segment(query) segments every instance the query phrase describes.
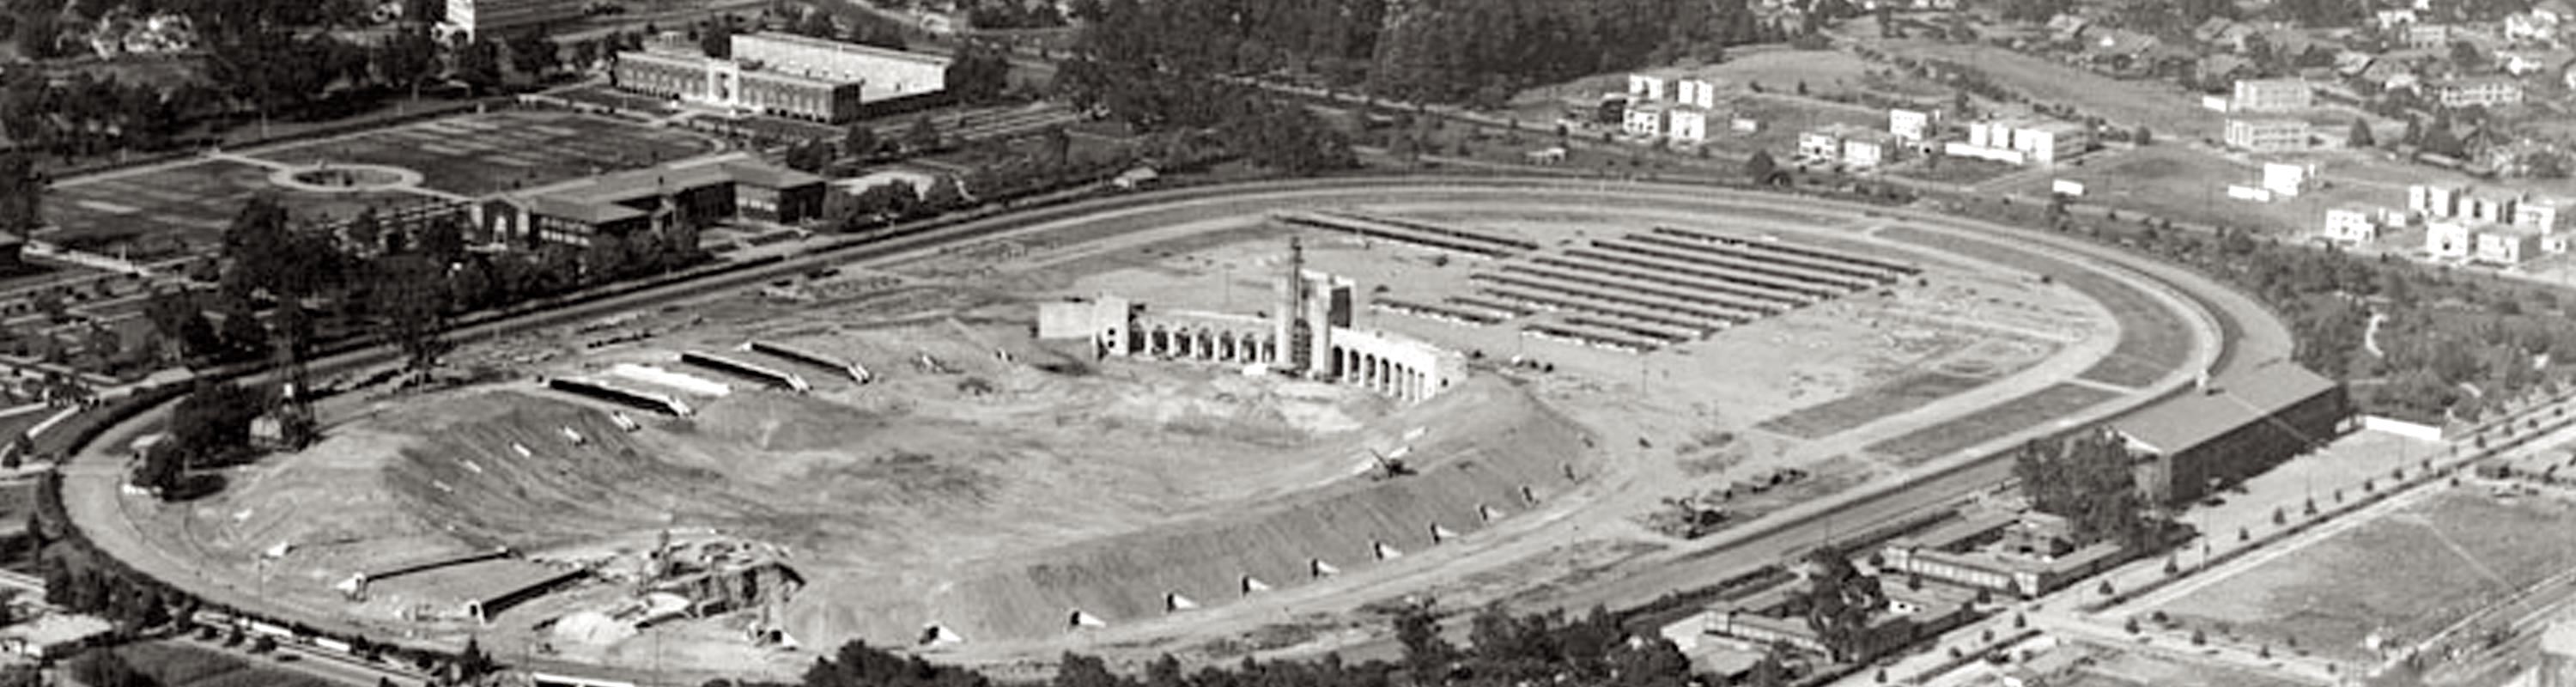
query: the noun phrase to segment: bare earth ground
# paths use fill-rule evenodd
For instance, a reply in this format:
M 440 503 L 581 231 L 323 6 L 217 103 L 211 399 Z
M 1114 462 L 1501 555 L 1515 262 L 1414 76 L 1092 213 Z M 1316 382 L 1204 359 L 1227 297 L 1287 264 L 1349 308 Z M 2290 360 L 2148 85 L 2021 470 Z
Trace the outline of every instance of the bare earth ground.
M 1071 230 L 1013 260 L 978 254 L 912 264 L 892 275 L 857 270 L 794 287 L 818 302 L 735 294 L 585 331 L 556 330 L 468 348 L 455 361 L 517 380 L 530 373 L 604 375 L 617 363 L 648 363 L 733 385 L 730 395 L 692 399 L 703 414 L 619 435 L 598 410 L 516 381 L 352 403 L 323 447 L 235 472 L 229 493 L 151 514 L 164 545 L 210 563 L 201 574 L 263 580 L 264 592 L 389 620 L 403 608 L 345 605 L 325 586 L 356 570 L 502 542 L 546 556 L 640 549 L 663 528 L 716 532 L 785 546 L 816 581 L 785 618 L 812 647 L 847 632 L 898 645 L 909 639 L 952 581 L 1060 599 L 1049 581 L 1011 578 L 1034 555 L 1115 566 L 1107 543 L 1225 531 L 1231 506 L 1365 496 L 1365 452 L 1415 428 L 1504 441 L 1463 450 L 1510 453 L 1511 429 L 1600 443 L 1596 462 L 1574 461 L 1582 489 L 1617 491 L 1552 552 L 1470 579 L 1470 597 L 1516 594 L 1537 580 L 1589 576 L 1673 541 L 1634 524 L 1660 497 L 1709 492 L 1789 466 L 1813 471 L 1813 480 L 1736 506 L 1749 517 L 1842 489 L 1910 462 L 1862 449 L 1929 421 L 2046 388 L 2092 366 L 2122 338 L 2110 312 L 2076 290 L 2024 271 L 1877 238 L 1878 224 L 1756 214 L 1723 218 L 1651 206 L 1542 214 L 1471 201 L 1387 203 L 1365 209 L 1458 221 L 1553 242 L 1667 223 L 1901 256 L 1927 267 L 1926 279 L 1742 325 L 1708 340 L 1642 357 L 1517 336 L 1507 327 L 1469 327 L 1361 310 L 1361 323 L 1500 358 L 1516 353 L 1557 365 L 1554 374 L 1481 374 L 1488 381 L 1422 408 L 1402 409 L 1345 388 L 1242 377 L 1227 369 L 1138 361 L 1093 362 L 1027 340 L 1030 301 L 1111 289 L 1162 307 L 1247 312 L 1263 308 L 1283 235 L 1243 216 L 1180 221 L 1122 238 L 1080 244 Z M 775 339 L 863 361 L 887 379 L 865 387 L 775 360 L 818 385 L 811 397 L 770 392 L 670 362 L 678 350 L 727 350 L 749 338 Z M 1320 233 L 1305 235 L 1316 268 L 1348 275 L 1409 298 L 1460 289 L 1471 262 L 1383 244 L 1362 246 Z M 797 661 L 725 639 L 745 618 L 668 624 L 633 639 L 558 650 L 632 666 L 675 650 L 750 672 Z M 482 632 L 498 646 L 535 644 L 537 621 L 618 598 L 618 589 L 593 585 L 516 609 Z M 1905 388 L 1934 373 L 1992 380 L 1942 399 L 1919 389 L 1856 408 L 1837 399 Z M 1294 627 L 1259 635 L 1285 645 L 1355 620 L 1282 613 Z M 1754 425 L 1802 412 L 1814 428 L 1869 423 L 1846 431 L 1769 432 Z M 998 346 L 1031 363 L 1073 363 L 1087 375 L 1002 365 L 986 353 Z M 931 618 L 1018 634 L 1024 620 Z M 961 370 L 937 375 L 911 364 L 923 352 Z M 263 568 L 255 554 L 283 542 L 293 549 Z M 593 439 L 574 447 L 557 434 L 569 425 Z M 968 378 L 992 386 L 991 396 L 965 393 Z M 1554 506 L 1534 516 L 1550 522 L 1571 512 Z M 1424 492 L 1402 503 L 1453 498 Z
M 2162 606 L 2164 611 L 2193 626 L 2214 628 L 2212 633 L 2297 646 L 2326 656 L 2349 660 L 2377 659 L 2366 642 L 2375 635 L 2388 647 L 2419 641 L 2479 607 L 2565 571 L 2576 562 L 2576 506 L 2560 499 L 2534 498 L 2499 499 L 2475 489 L 2452 489 L 2215 583 Z

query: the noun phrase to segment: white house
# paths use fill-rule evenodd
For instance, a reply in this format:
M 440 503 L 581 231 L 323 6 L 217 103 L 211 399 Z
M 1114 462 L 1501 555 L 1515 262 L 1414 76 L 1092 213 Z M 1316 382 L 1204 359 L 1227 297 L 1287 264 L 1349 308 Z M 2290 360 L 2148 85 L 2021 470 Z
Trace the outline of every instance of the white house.
M 2379 229 L 2367 210 L 2356 208 L 2336 208 L 2327 210 L 2321 237 L 2327 240 L 2347 244 L 2366 244 L 2377 240 Z
M 1705 110 L 1690 108 L 1675 108 L 1668 113 L 1665 135 L 1673 141 L 1687 143 L 1700 143 L 1706 139 L 1708 114 Z
M 1662 135 L 1665 122 L 1665 108 L 1647 103 L 1634 103 L 1624 112 L 1622 131 L 1633 136 L 1649 137 Z
M 2489 225 L 2476 231 L 2474 253 L 2472 257 L 2475 261 L 2497 265 L 2518 265 L 2541 254 L 2540 233 L 2527 228 L 2501 225 Z
M 2314 165 L 2305 165 L 2281 163 L 2266 163 L 2262 168 L 2261 187 L 2279 196 L 2294 197 L 2309 189 L 2315 177 L 2316 171 Z
M 2468 223 L 2453 221 L 2436 221 L 2427 224 L 2425 251 L 2432 257 L 2438 259 L 2460 259 L 2469 256 L 2473 248 L 2473 233 Z
M 1680 104 L 1705 109 L 1715 108 L 1716 99 L 1715 95 L 1716 87 L 1712 81 L 1693 79 L 1684 79 L 1677 82 L 1677 99 Z
M 1643 74 L 1631 74 L 1628 78 L 1628 94 L 1641 101 L 1660 101 L 1664 99 L 1666 81 L 1661 77 Z
M 1898 108 L 1892 108 L 1888 111 L 1889 117 L 1889 133 L 1902 140 L 1919 143 L 1927 140 L 1931 132 L 1931 117 L 1928 112 Z

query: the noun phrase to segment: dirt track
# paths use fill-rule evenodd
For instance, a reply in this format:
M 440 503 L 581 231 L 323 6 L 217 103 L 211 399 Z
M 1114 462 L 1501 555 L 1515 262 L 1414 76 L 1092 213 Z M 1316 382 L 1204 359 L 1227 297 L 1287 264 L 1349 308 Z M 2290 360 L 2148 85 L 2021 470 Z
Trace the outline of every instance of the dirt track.
M 1486 535 L 1480 546 L 1448 548 L 1393 566 L 1182 617 L 1119 626 L 1076 643 L 1095 650 L 1159 636 L 1217 637 L 1243 635 L 1290 614 L 1344 613 L 1364 603 L 1467 578 L 1471 571 L 1500 569 L 1559 548 L 1591 525 L 1594 531 L 1614 525 L 1586 517 L 1578 506 L 1638 486 L 1599 480 L 1586 488 L 1585 498 L 1567 499 L 1540 517 L 1518 518 Z M 1381 180 L 1286 183 L 1316 189 L 1249 193 L 1106 213 L 1079 220 L 1095 227 L 1111 219 L 1124 233 L 1216 214 L 1254 212 L 1266 207 L 1393 199 L 1407 201 L 1641 204 L 1719 213 L 1736 206 L 1768 206 L 1839 215 L 1857 224 L 1875 221 L 1853 206 L 1669 187 L 1612 187 L 1546 182 L 1553 190 L 1541 194 L 1507 181 L 1490 188 L 1406 188 Z M 1946 472 L 1926 468 L 1919 474 L 1901 475 L 1872 486 L 1901 496 L 1870 500 L 1864 507 L 1819 519 L 1846 504 L 1839 498 L 1776 516 L 1773 526 L 1698 542 L 1599 578 L 1598 582 L 1562 596 L 1562 603 L 1627 602 L 1710 578 L 1722 571 L 1758 564 L 1781 551 L 1811 543 L 1838 524 L 1846 531 L 1993 481 L 1986 470 Z M 71 471 L 65 490 L 76 520 L 113 555 L 219 601 L 310 617 L 330 627 L 328 609 L 273 608 L 251 593 L 193 577 L 190 562 L 145 545 L 122 514 L 123 500 L 116 492 L 120 458 L 110 448 L 140 427 L 131 422 L 85 450 Z M 2233 307 L 2250 304 L 2179 270 L 2144 268 L 2191 291 L 2192 298 L 2216 301 L 2238 328 L 2254 359 L 2286 350 L 2286 335 L 2267 316 Z M 1052 643 L 973 646 L 950 657 L 987 663 L 1050 656 L 1065 645 Z M 1895 419 L 1907 425 L 1926 426 L 1999 400 L 1962 398 Z M 2217 355 L 2215 323 L 2194 314 L 2197 361 L 2209 361 Z M 2067 241 L 2071 259 L 2091 262 L 2106 250 Z M 1070 226 L 1069 221 L 1025 225 L 1019 231 L 1045 231 Z M 2176 385 L 2189 375 L 2179 368 L 2167 377 Z M 2184 301 L 2165 294 L 2168 307 L 2188 307 Z M 2124 283 L 2138 285 L 2134 274 L 2119 271 Z M 2102 407 L 2086 415 L 2099 416 L 2117 408 Z M 2011 231 L 1971 225 L 1976 232 Z

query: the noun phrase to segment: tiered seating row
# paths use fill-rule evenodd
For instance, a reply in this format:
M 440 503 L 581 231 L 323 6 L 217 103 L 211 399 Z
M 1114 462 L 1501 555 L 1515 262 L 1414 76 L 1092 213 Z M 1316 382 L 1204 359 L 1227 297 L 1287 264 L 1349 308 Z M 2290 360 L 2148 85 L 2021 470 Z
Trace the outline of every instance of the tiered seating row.
M 1613 241 L 1595 241 L 1596 246 L 1668 259 L 1688 261 L 1783 280 L 1813 288 L 1830 288 L 1841 294 L 1874 286 L 1876 282 L 1859 278 L 1746 256 L 1718 247 L 1648 234 L 1639 234 Z
M 1743 300 L 1747 305 L 1773 314 L 1812 302 L 1807 297 L 1775 290 L 1712 282 L 1656 268 L 1640 268 L 1575 256 L 1562 257 L 1542 256 L 1530 260 L 1536 264 L 1584 272 L 1610 275 L 1638 281 L 1709 292 Z
M 1650 341 L 1612 334 L 1587 331 L 1572 327 L 1531 322 L 1522 328 L 1526 331 L 1535 333 L 1544 338 L 1562 339 L 1585 345 L 1632 353 L 1644 353 L 1656 350 L 1660 345 Z
M 1460 295 L 1446 298 L 1445 302 L 1459 306 L 1488 310 L 1500 313 L 1507 313 L 1510 318 L 1525 317 L 1537 312 L 1534 308 L 1509 302 L 1491 300 L 1471 295 Z
M 1374 308 L 1436 320 L 1461 322 L 1479 326 L 1495 324 L 1509 318 L 1495 313 L 1392 299 L 1377 299 L 1370 304 Z
M 1688 333 L 1692 338 L 1703 337 L 1720 329 L 1723 325 L 1682 319 L 1634 310 L 1628 307 L 1587 300 L 1580 297 L 1567 297 L 1533 292 L 1518 288 L 1487 288 L 1484 292 L 1493 297 L 1526 304 L 1552 312 L 1579 312 L 1664 327 Z
M 1728 314 L 1738 322 L 1778 313 L 1776 305 L 1741 298 L 1668 289 L 1628 279 L 1595 273 L 1589 274 L 1522 264 L 1504 265 L 1503 271 L 1540 278 L 1666 299 Z
M 1847 291 L 1818 287 L 1807 283 L 1732 270 L 1717 271 L 1680 263 L 1692 263 L 1704 266 L 1710 263 L 1692 261 L 1686 256 L 1667 258 L 1651 257 L 1648 252 L 1622 251 L 1611 244 L 1595 241 L 1594 245 L 1604 249 L 1572 248 L 1565 251 L 1568 256 L 1606 263 L 1687 275 L 1701 279 L 1793 295 L 1804 305 L 1843 295 Z
M 1920 268 L 1905 264 L 1797 245 L 1755 240 L 1672 227 L 1658 226 L 1653 230 L 1656 234 L 1734 248 L 1744 252 L 1766 254 L 1782 260 L 1800 262 L 1816 268 L 1845 273 L 1882 282 L 1919 274 Z
M 1643 314 L 1669 313 L 1697 319 L 1719 326 L 1734 325 L 1754 319 L 1756 315 L 1732 309 L 1707 308 L 1617 292 L 1538 280 L 1509 274 L 1477 273 L 1470 278 L 1492 284 L 1519 287 L 1516 291 L 1533 292 L 1569 298 L 1610 303 L 1636 309 Z M 1603 309 L 1599 314 L 1618 315 L 1623 313 Z M 1585 308 L 1601 309 L 1591 304 L 1580 304 Z

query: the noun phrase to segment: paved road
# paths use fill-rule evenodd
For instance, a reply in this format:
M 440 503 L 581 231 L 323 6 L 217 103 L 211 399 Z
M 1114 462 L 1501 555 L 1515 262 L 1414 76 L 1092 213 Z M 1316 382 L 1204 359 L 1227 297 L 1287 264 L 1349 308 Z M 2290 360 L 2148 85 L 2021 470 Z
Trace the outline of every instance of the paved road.
M 893 246 L 851 246 L 823 255 L 477 325 L 459 332 L 459 339 L 481 338 L 666 303 L 828 264 L 902 259 L 945 244 L 1018 232 L 1042 231 L 1097 221 L 1084 215 L 1124 215 L 1141 229 L 1164 215 L 1239 212 L 1322 198 L 1358 203 L 1377 196 L 1414 200 L 1443 180 L 1421 178 L 1277 181 L 1219 190 L 1195 189 L 1105 200 L 961 224 Z M 1477 179 L 1466 183 L 1548 192 L 1568 201 L 1694 203 L 1717 213 L 1728 207 L 1773 206 L 1808 212 L 1875 213 L 2001 236 L 2096 260 L 2129 261 L 2125 270 L 2136 270 L 2167 286 L 2213 307 L 2233 329 L 2247 351 L 2287 350 L 2287 334 L 2257 308 L 2247 312 L 2234 307 L 2252 304 L 2182 270 L 2158 266 L 2072 239 L 1900 211 L 1703 188 L 1645 185 L 1606 185 L 1594 181 Z M 1889 519 L 1999 481 L 2001 473 L 1990 460 L 1977 467 L 1890 485 L 1886 492 L 1899 498 L 1878 498 L 1838 514 L 1822 505 L 1783 525 L 1738 541 L 1708 540 L 1706 554 L 1679 557 L 1669 566 L 1577 591 L 1563 601 L 1567 605 L 1632 601 L 1707 582 L 1725 571 L 1748 568 L 1822 538 L 1822 531 Z M 224 604 L 298 616 L 326 629 L 355 629 L 327 608 L 299 608 L 199 577 L 192 562 L 152 547 L 123 512 L 121 447 L 156 417 L 149 414 L 117 426 L 80 452 L 66 472 L 65 496 L 74 520 L 105 551 L 150 574 Z M 390 359 L 390 351 L 370 349 L 328 358 L 315 366 L 317 374 Z M 1381 597 L 1385 587 L 1355 583 L 1337 603 L 1351 605 Z M 1457 578 L 1461 570 L 1451 565 L 1417 577 Z M 2215 360 L 2217 345 L 2196 346 L 2203 359 Z

